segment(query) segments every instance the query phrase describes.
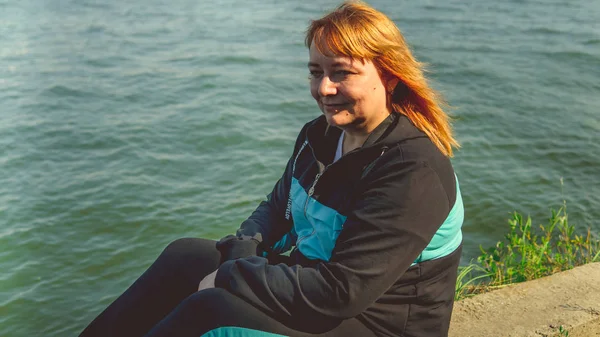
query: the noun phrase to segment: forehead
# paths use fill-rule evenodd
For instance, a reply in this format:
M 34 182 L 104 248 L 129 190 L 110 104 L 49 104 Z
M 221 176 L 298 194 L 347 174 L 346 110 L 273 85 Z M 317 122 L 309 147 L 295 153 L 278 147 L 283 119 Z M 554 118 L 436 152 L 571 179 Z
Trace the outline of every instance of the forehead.
M 365 62 L 346 56 L 342 56 L 336 55 L 332 52 L 325 46 L 324 47 L 323 54 L 316 45 L 315 43 L 312 43 L 309 50 L 309 66 L 351 66 L 358 67 L 363 66 Z

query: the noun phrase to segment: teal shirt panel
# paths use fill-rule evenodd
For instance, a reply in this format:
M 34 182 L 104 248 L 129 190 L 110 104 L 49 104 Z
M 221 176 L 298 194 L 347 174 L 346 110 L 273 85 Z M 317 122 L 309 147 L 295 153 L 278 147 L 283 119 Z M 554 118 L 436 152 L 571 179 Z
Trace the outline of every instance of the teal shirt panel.
M 214 329 L 200 336 L 201 337 L 288 337 L 286 336 L 272 333 L 256 330 L 244 328 L 236 327 L 219 327 L 221 328 Z
M 340 214 L 335 210 L 324 205 L 308 195 L 296 178 L 292 178 L 290 197 L 292 201 L 291 211 L 294 224 L 294 228 L 272 247 L 273 253 L 282 253 L 289 250 L 292 246 L 296 245 L 302 254 L 309 259 L 319 259 L 325 261 L 329 261 L 332 252 L 347 217 Z M 448 216 L 425 249 L 413 263 L 414 264 L 447 256 L 458 248 L 462 241 L 462 233 L 461 229 L 464 219 L 464 207 L 459 184 L 456 178 L 456 201 Z
M 319 259 L 325 261 L 329 261 L 332 252 L 347 217 L 340 214 L 335 210 L 322 204 L 312 197 L 308 195 L 297 179 L 292 178 L 291 192 L 292 204 L 292 216 L 294 223 L 294 229 L 297 236 L 296 245 L 302 254 L 309 259 Z
M 458 179 L 456 179 L 456 200 L 454 205 L 448 216 L 436 233 L 428 245 L 414 262 L 413 265 L 418 263 L 443 257 L 448 255 L 456 250 L 460 245 L 462 241 L 462 233 L 461 229 L 464 219 L 464 207 L 460 190 Z

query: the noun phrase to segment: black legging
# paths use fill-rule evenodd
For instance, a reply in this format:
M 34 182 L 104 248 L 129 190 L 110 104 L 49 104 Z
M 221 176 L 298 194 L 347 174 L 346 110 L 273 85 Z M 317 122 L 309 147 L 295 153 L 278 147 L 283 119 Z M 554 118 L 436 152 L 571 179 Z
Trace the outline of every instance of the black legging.
M 94 336 L 111 337 L 126 336 L 130 337 L 139 336 L 154 337 L 160 336 L 183 337 L 199 337 L 212 330 L 221 327 L 239 327 L 285 335 L 306 337 L 313 336 L 333 337 L 362 336 L 376 336 L 357 319 L 350 319 L 332 323 L 328 328 L 314 326 L 302 328 L 297 327 L 293 329 L 274 319 L 238 297 L 220 288 L 208 289 L 197 292 L 199 282 L 207 275 L 216 270 L 219 264 L 220 254 L 216 247 L 216 242 L 211 240 L 187 238 L 177 240 L 170 244 L 146 272 L 91 323 L 80 336 L 87 337 Z

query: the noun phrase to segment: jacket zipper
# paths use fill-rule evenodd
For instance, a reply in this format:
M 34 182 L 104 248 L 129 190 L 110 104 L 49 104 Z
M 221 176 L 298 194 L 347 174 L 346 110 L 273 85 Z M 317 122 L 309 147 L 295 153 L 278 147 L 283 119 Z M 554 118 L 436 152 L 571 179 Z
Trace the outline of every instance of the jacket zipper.
M 304 208 L 304 212 L 305 218 L 307 214 L 307 210 L 308 202 L 310 198 L 314 194 L 315 188 L 316 185 L 319 179 L 325 171 L 325 169 L 323 172 L 319 173 L 315 176 L 315 179 L 310 187 L 308 192 L 308 196 L 305 203 Z
M 316 185 L 319 179 L 324 173 L 333 163 L 326 166 L 321 170 L 322 164 L 318 164 L 319 166 L 320 172 L 316 175 L 314 180 L 309 189 L 305 203 L 304 208 L 304 215 L 307 220 L 307 211 L 308 203 L 310 199 L 314 193 Z M 297 239 L 296 245 L 298 246 L 300 242 L 309 237 L 313 235 L 317 231 L 313 226 L 311 233 L 307 235 Z M 314 150 L 309 142 L 308 145 L 310 147 L 313 157 L 317 163 L 319 163 L 314 153 Z
M 304 207 L 304 215 L 307 219 L 307 209 L 308 203 L 310 199 L 314 193 L 316 185 L 319 179 L 324 173 L 333 163 L 325 166 L 323 170 L 316 175 L 314 180 L 309 189 L 307 196 Z M 311 236 L 315 233 L 316 229 L 314 227 L 311 233 L 302 237 L 298 237 L 296 244 L 296 246 L 305 239 Z M 389 149 L 387 146 L 383 146 L 381 154 L 378 156 L 380 157 Z M 360 148 L 349 151 L 346 155 L 354 152 L 359 150 Z M 316 160 L 312 146 L 308 144 L 315 159 Z
M 316 185 L 319 179 L 331 164 L 325 167 L 322 172 L 318 173 L 315 177 L 315 179 L 311 185 L 308 192 L 304 207 L 304 214 L 305 218 L 309 218 L 307 216 L 307 209 L 308 203 L 310 199 L 314 193 Z M 313 227 L 312 232 L 307 235 L 300 238 L 298 238 L 296 245 L 297 245 L 302 241 L 307 238 L 313 235 L 316 231 L 317 230 Z

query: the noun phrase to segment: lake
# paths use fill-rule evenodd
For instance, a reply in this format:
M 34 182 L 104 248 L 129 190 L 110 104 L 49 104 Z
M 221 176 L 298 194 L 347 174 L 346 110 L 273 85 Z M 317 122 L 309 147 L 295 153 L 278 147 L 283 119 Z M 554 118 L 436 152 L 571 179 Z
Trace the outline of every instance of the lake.
M 307 23 L 337 5 L 338 1 L 224 1 L 152 0 L 141 2 L 74 0 L 68 1 L 0 1 L 0 271 L 0 336 L 74 336 L 144 271 L 170 241 L 185 236 L 219 238 L 234 231 L 266 195 L 281 174 L 301 125 L 321 114 L 308 91 L 307 51 L 303 43 Z M 487 247 L 502 239 L 513 210 L 532 216 L 534 224 L 545 224 L 552 209 L 567 204 L 570 221 L 583 233 L 589 226 L 598 235 L 600 226 L 600 1 L 412 1 L 373 0 L 369 2 L 396 21 L 418 58 L 428 64 L 430 82 L 451 103 L 456 135 L 462 146 L 453 159 L 465 203 L 463 264 L 478 256 L 479 246 Z

